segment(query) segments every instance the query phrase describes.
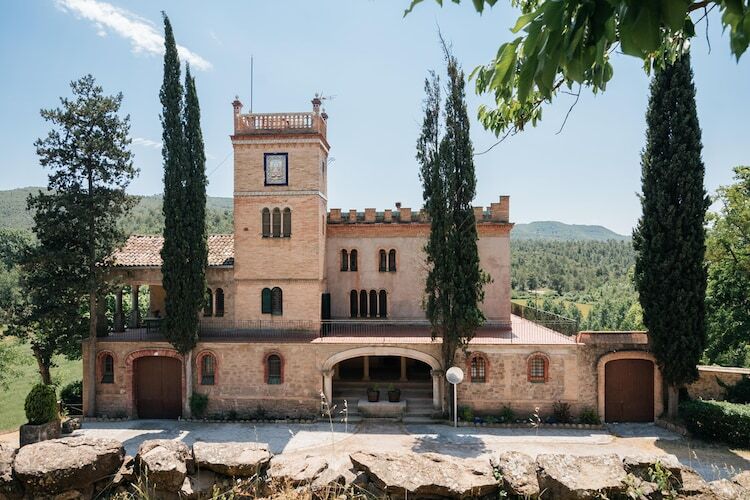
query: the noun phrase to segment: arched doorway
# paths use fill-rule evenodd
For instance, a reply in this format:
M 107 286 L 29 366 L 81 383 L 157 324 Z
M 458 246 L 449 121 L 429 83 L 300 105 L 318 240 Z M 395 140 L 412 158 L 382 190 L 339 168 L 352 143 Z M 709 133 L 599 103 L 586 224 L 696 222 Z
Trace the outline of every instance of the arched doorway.
M 602 357 L 598 362 L 599 412 L 605 422 L 653 422 L 663 411 L 661 374 L 655 364 L 655 359 L 649 352 L 625 352 L 611 353 Z
M 139 418 L 170 419 L 180 418 L 182 411 L 182 365 L 180 360 L 173 357 L 163 356 L 145 356 L 134 359 L 133 364 L 133 381 L 134 397 L 137 414 Z

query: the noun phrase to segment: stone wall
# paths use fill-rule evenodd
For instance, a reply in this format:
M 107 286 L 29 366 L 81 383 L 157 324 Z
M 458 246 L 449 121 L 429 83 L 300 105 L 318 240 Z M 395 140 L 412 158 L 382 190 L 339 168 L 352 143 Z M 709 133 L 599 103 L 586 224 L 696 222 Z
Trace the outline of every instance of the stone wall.
M 725 397 L 725 390 L 719 383 L 717 379 L 721 380 L 725 385 L 730 386 L 735 384 L 744 378 L 750 375 L 750 369 L 744 368 L 725 367 L 717 366 L 698 366 L 699 378 L 696 382 L 687 386 L 688 395 L 692 398 L 723 400 Z

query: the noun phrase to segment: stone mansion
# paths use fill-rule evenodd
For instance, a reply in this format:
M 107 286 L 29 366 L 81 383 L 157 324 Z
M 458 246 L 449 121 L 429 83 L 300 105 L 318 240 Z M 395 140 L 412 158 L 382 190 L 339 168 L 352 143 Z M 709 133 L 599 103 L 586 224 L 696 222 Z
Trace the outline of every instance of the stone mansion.
M 351 412 L 366 415 L 379 410 L 367 402 L 367 387 L 378 386 L 384 401 L 387 387 L 401 388 L 401 401 L 392 408 L 404 418 L 427 418 L 442 411 L 445 369 L 441 364 L 440 341 L 432 339 L 422 306 L 426 269 L 424 248 L 431 226 L 423 211 L 404 207 L 344 211 L 328 207 L 327 169 L 328 163 L 327 116 L 316 97 L 311 112 L 243 115 L 240 100 L 233 101 L 234 195 L 234 232 L 209 237 L 208 287 L 197 347 L 186 356 L 176 352 L 159 331 L 159 320 L 164 310 L 159 236 L 132 236 L 115 255 L 111 275 L 118 284 L 112 332 L 97 339 L 96 380 L 91 379 L 84 359 L 84 384 L 96 385 L 95 414 L 136 418 L 174 418 L 190 416 L 190 394 L 208 395 L 208 414 L 307 416 L 320 414 L 322 394 L 329 401 L 347 400 Z M 474 209 L 481 266 L 491 277 L 482 307 L 487 320 L 465 352 L 457 353 L 457 364 L 464 369 L 465 379 L 458 387 L 458 404 L 472 407 L 476 415 L 497 413 L 506 405 L 523 418 L 538 407 L 545 414 L 559 401 L 570 404 L 573 413 L 592 408 L 608 421 L 651 421 L 663 411 L 661 380 L 644 332 L 596 333 L 564 329 L 560 318 L 524 319 L 522 308 L 511 305 L 509 196 L 500 196 L 496 203 Z M 136 306 L 125 312 L 122 295 L 129 294 L 134 305 L 147 290 L 149 306 L 145 315 Z

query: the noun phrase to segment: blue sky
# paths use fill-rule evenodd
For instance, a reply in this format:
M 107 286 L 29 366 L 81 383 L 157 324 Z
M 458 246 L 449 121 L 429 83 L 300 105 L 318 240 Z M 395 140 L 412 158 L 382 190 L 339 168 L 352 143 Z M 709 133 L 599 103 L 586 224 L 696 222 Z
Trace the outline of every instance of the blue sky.
M 38 164 L 32 142 L 47 130 L 37 110 L 57 105 L 57 96 L 69 94 L 68 82 L 91 72 L 108 93 L 124 92 L 123 110 L 131 115 L 134 158 L 141 172 L 130 191 L 141 195 L 162 191 L 158 90 L 161 82 L 161 10 L 168 11 L 178 42 L 195 70 L 201 106 L 211 195 L 232 196 L 231 102 L 236 94 L 249 107 L 250 55 L 255 57 L 255 112 L 308 111 L 315 92 L 336 96 L 327 103 L 332 163 L 329 175 L 329 207 L 387 209 L 397 201 L 417 209 L 422 201 L 414 153 L 420 126 L 424 78 L 429 70 L 443 67 L 437 32 L 438 24 L 468 74 L 477 65 L 489 60 L 502 42 L 508 40 L 516 15 L 507 0 L 479 17 L 469 4 L 441 8 L 429 0 L 404 19 L 402 13 L 409 0 L 156 1 L 37 0 L 5 3 L 0 28 L 0 67 L 4 68 L 0 96 L 0 190 L 46 183 L 46 173 Z M 477 204 L 488 205 L 501 194 L 511 195 L 511 218 L 517 222 L 548 220 L 603 225 L 628 234 L 639 216 L 640 151 L 643 146 L 648 80 L 637 59 L 617 55 L 614 78 L 606 93 L 595 96 L 585 90 L 564 129 L 557 134 L 570 102 L 566 95 L 545 111 L 542 125 L 511 138 L 476 160 L 478 181 Z M 731 181 L 731 167 L 750 163 L 748 140 L 750 55 L 735 63 L 716 15 L 709 16 L 712 52 L 702 37 L 694 40 L 693 55 L 708 191 Z M 475 121 L 471 131 L 476 151 L 482 151 L 496 140 Z M 468 101 L 472 118 L 486 97 L 477 97 L 469 83 Z

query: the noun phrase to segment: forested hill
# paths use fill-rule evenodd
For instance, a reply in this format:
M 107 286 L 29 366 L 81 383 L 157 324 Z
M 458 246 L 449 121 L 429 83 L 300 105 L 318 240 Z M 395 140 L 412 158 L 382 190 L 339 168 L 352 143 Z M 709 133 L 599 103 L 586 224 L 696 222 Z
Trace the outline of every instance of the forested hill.
M 553 221 L 540 221 L 526 224 L 522 223 L 516 224 L 511 234 L 514 240 L 588 241 L 629 240 L 629 236 L 620 235 L 602 226 L 576 225 Z M 0 228 L 31 229 L 33 222 L 31 215 L 26 209 L 26 200 L 29 194 L 36 193 L 41 187 L 27 187 L 10 190 L 0 191 Z M 124 224 L 127 232 L 142 234 L 160 234 L 163 226 L 163 216 L 161 212 L 162 195 L 153 196 L 142 196 L 132 214 Z M 232 233 L 232 198 L 208 197 L 207 204 L 207 220 L 210 233 Z

